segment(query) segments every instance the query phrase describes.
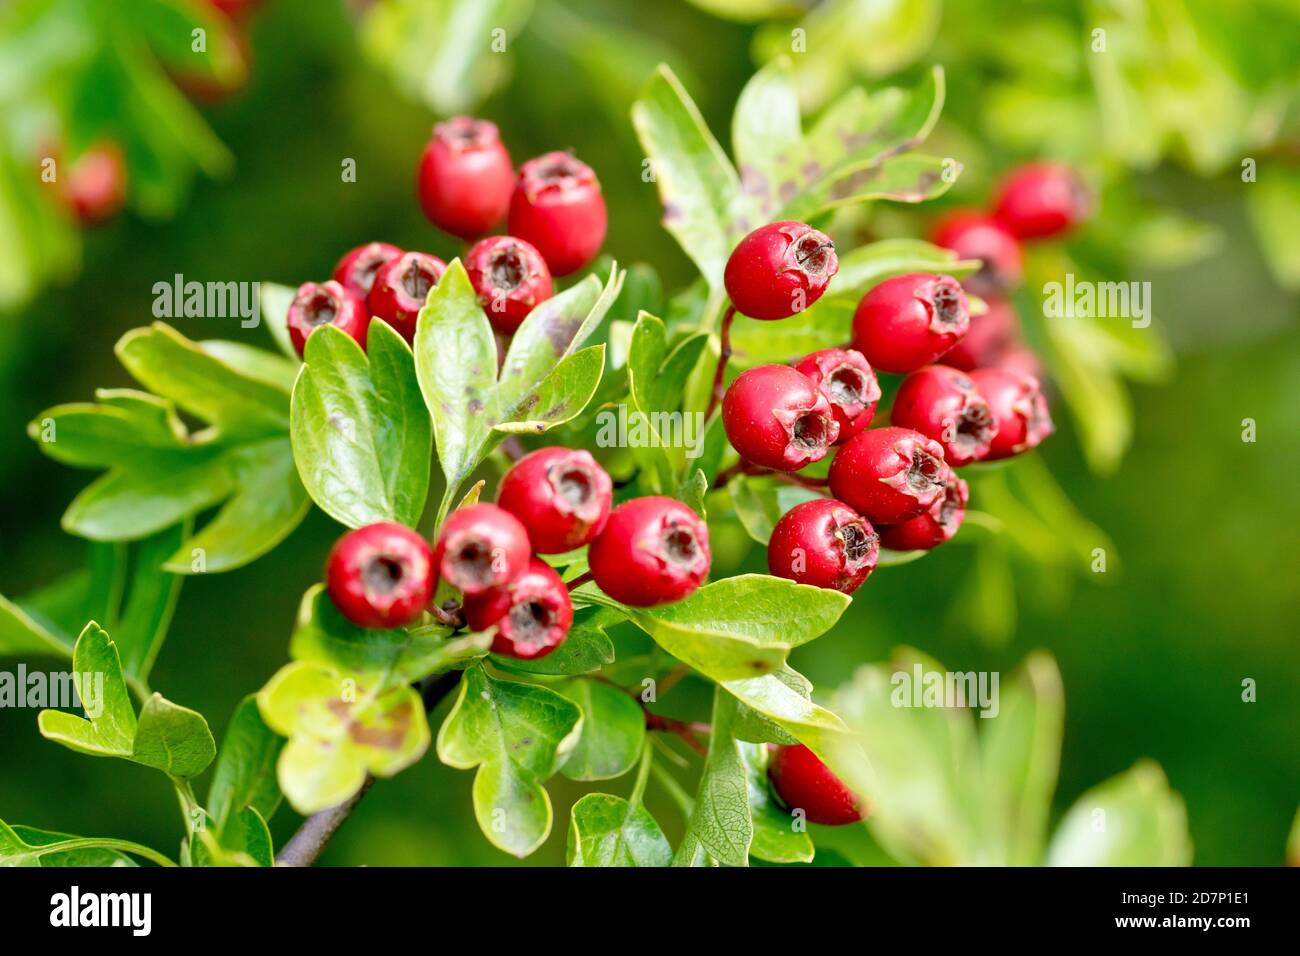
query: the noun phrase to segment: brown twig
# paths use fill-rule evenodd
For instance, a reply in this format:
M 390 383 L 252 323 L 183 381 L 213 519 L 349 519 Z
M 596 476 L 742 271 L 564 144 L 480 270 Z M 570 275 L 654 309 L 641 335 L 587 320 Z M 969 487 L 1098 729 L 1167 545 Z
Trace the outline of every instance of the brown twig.
M 724 390 L 724 383 L 726 368 L 732 353 L 730 339 L 731 326 L 737 311 L 734 306 L 729 304 L 722 320 L 720 331 L 720 352 L 714 376 L 711 395 L 704 419 L 707 422 L 723 398 Z

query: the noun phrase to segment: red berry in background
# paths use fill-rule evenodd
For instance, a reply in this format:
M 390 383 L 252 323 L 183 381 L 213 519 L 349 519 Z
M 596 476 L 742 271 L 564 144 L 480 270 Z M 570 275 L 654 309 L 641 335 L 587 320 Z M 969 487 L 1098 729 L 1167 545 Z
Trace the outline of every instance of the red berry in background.
M 591 168 L 568 153 L 552 152 L 528 161 L 521 168 L 509 205 L 508 233 L 528 242 L 540 252 L 554 276 L 563 276 L 577 271 L 595 258 L 604 241 L 607 224 L 606 208 L 599 181 Z
M 877 525 L 894 524 L 919 514 L 931 506 L 942 493 L 950 471 L 944 461 L 942 445 L 913 430 L 895 426 L 864 431 L 840 449 L 829 468 L 829 484 L 833 495 Z
M 967 335 L 939 359 L 943 364 L 966 371 L 971 371 L 976 368 L 996 364 L 996 359 L 1017 340 L 1020 332 L 1019 320 L 1011 303 L 999 297 L 990 297 L 985 300 L 988 310 L 981 315 L 971 315 Z
M 434 550 L 435 569 L 440 577 L 469 597 L 475 596 L 495 587 L 501 587 L 519 576 L 527 568 L 532 552 L 527 530 L 512 514 L 493 504 L 480 503 L 455 510 L 444 522 Z
M 233 18 L 241 18 L 249 14 L 255 7 L 259 6 L 262 0 L 206 0 L 207 5 Z
M 795 505 L 776 523 L 768 544 L 768 566 L 771 574 L 801 583 L 851 593 L 864 583 L 876 566 L 880 542 L 871 524 L 842 502 L 826 498 L 819 498 Z
M 300 286 L 289 308 L 287 322 L 292 343 L 300 356 L 304 353 L 307 339 L 316 329 L 326 325 L 333 325 L 350 336 L 364 349 L 366 344 L 370 315 L 361 296 L 330 279 L 323 283 L 305 283 Z
M 880 528 L 880 544 L 896 551 L 928 550 L 951 539 L 959 529 L 964 520 L 969 494 L 967 482 L 951 473 L 945 485 L 944 493 L 922 514 L 897 524 Z
M 1000 369 L 979 369 L 970 373 L 970 377 L 987 401 L 997 423 L 997 427 L 984 460 L 996 460 L 1014 456 L 1035 447 L 1054 431 L 1046 400 L 1036 379 Z
M 763 226 L 751 232 L 740 241 L 731 254 L 725 267 L 724 282 L 729 297 L 738 312 L 754 319 L 767 320 L 783 319 L 802 311 L 819 299 L 838 270 L 838 261 L 832 241 L 824 234 L 803 223 L 791 221 L 780 221 Z
M 1065 164 L 1041 162 L 1022 166 L 1010 173 L 1000 187 L 995 204 L 995 216 L 1011 233 L 1022 239 L 1041 239 L 1057 236 L 1077 226 L 1089 217 L 1092 200 L 1085 185 L 1077 174 Z
M 695 591 L 708 575 L 711 560 L 707 525 L 690 508 L 675 499 L 659 496 L 647 496 L 626 501 L 612 512 L 604 528 L 591 544 L 588 555 L 589 565 L 596 584 L 611 598 L 633 607 L 645 607 L 679 601 Z
M 428 542 L 416 532 L 402 525 L 384 522 L 365 526 L 348 532 L 337 541 L 329 554 L 326 565 L 327 590 L 335 606 L 351 622 L 365 628 L 396 628 L 410 623 L 419 617 L 433 596 L 435 580 L 432 550 Z
M 722 404 L 722 422 L 729 441 L 742 458 L 756 465 L 784 472 L 795 471 L 824 457 L 840 431 L 828 401 L 809 378 L 789 366 L 765 365 L 746 370 L 727 389 Z
M 426 301 L 429 292 L 445 272 L 446 264 L 440 259 L 427 253 L 405 252 L 382 265 L 375 275 L 366 303 L 372 316 L 382 319 L 400 333 L 409 342 L 413 342 L 419 313 Z
M 954 347 L 969 329 L 969 311 L 966 296 L 957 281 L 950 276 L 914 273 L 888 279 L 872 288 L 859 303 L 853 318 L 853 347 L 864 355 L 873 368 L 896 373 L 907 373 L 931 362 Z
M 509 236 L 495 236 L 478 241 L 466 254 L 464 262 L 468 277 L 494 329 L 502 334 L 513 334 L 530 312 L 540 303 L 551 297 L 553 290 L 552 278 L 546 263 L 537 249 L 524 240 Z
M 1040 386 L 1044 371 L 1042 363 L 1037 354 L 1031 349 L 1022 345 L 1014 345 L 993 356 L 986 365 L 1040 381 Z
M 1023 262 L 1020 246 L 1016 237 L 993 217 L 971 210 L 962 210 L 948 215 L 935 224 L 932 235 L 933 244 L 955 251 L 964 259 L 980 259 L 983 263 L 980 270 L 966 280 L 965 286 L 981 296 L 1012 288 L 1020 283 L 1023 275 Z
M 849 824 L 861 820 L 867 813 L 862 803 L 816 755 L 804 745 L 777 746 L 768 768 L 769 777 L 778 797 L 791 810 L 803 810 L 807 820 L 813 823 L 832 826 Z
M 827 400 L 839 430 L 835 443 L 841 444 L 870 425 L 881 391 L 874 372 L 862 354 L 854 350 L 831 348 L 812 353 L 795 364 L 796 370 L 808 378 Z
M 536 659 L 547 655 L 564 641 L 572 624 L 573 610 L 566 584 L 554 570 L 534 557 L 522 574 L 505 584 L 466 599 L 463 605 L 467 624 L 476 632 L 497 625 L 491 649 L 493 653 L 523 659 Z
M 417 171 L 417 189 L 421 205 L 428 219 L 441 229 L 462 238 L 471 239 L 484 234 L 505 217 L 514 185 L 514 175 L 510 157 L 500 139 L 497 127 L 489 121 L 460 116 L 435 125 L 430 141 L 425 148 Z
M 550 446 L 528 454 L 515 463 L 501 480 L 497 494 L 498 505 L 515 516 L 527 528 L 534 552 L 542 554 L 563 553 L 590 543 L 603 528 L 610 512 L 612 492 L 611 478 L 587 451 Z
M 895 396 L 891 410 L 891 424 L 913 429 L 938 442 L 943 448 L 945 462 L 952 467 L 961 466 L 982 458 L 987 454 L 997 426 L 988 403 L 979 392 L 971 378 L 965 372 L 943 365 L 933 365 L 924 367 L 908 375 L 901 384 Z
M 114 142 L 101 142 L 90 147 L 70 166 L 65 175 L 65 197 L 79 220 L 85 224 L 100 223 L 117 215 L 125 205 L 127 189 L 127 169 L 121 148 Z
M 376 276 L 380 268 L 388 262 L 402 255 L 403 251 L 394 245 L 383 242 L 372 242 L 352 248 L 339 260 L 332 274 L 334 280 L 363 296 L 367 296 L 371 290 Z

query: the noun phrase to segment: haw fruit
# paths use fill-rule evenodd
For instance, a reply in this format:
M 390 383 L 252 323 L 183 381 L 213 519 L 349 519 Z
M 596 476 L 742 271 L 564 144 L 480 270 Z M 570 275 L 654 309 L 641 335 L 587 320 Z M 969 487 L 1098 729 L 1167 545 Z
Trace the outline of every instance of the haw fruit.
M 125 204 L 127 188 L 127 169 L 121 148 L 114 142 L 102 142 L 90 147 L 72 164 L 66 175 L 65 196 L 78 219 L 85 224 L 99 223 L 111 218 L 120 212 Z
M 788 808 L 803 810 L 807 821 L 832 826 L 854 823 L 864 818 L 866 811 L 862 803 L 816 755 L 804 745 L 777 746 L 768 768 L 769 776 L 777 795 Z
M 840 431 L 834 443 L 841 444 L 869 426 L 882 393 L 873 370 L 862 354 L 854 350 L 831 348 L 812 353 L 795 364 L 796 370 L 808 378 L 827 400 Z
M 495 236 L 478 241 L 466 254 L 464 262 L 468 277 L 495 330 L 503 334 L 513 334 L 534 307 L 552 296 L 553 288 L 551 275 L 544 259 L 535 247 L 521 239 L 509 236 Z
M 1020 246 L 1016 237 L 995 218 L 973 210 L 964 210 L 953 213 L 936 223 L 932 235 L 933 244 L 955 251 L 962 259 L 981 259 L 983 264 L 980 269 L 966 281 L 967 287 L 978 294 L 986 295 L 1011 288 L 1019 284 L 1023 274 L 1023 262 Z
M 1067 166 L 1057 163 L 1044 162 L 1025 165 L 1011 172 L 1001 185 L 995 204 L 995 217 L 1014 235 L 1022 239 L 1039 239 L 1057 236 L 1079 225 L 1090 214 L 1091 200 L 1087 189 L 1077 174 Z
M 366 344 L 370 315 L 361 296 L 332 279 L 323 283 L 305 283 L 300 286 L 289 308 L 287 320 L 291 341 L 299 355 L 303 355 L 307 339 L 316 329 L 326 325 L 333 325 L 350 336 L 364 349 Z
M 754 319 L 767 320 L 783 319 L 802 311 L 819 299 L 838 270 L 838 261 L 832 241 L 824 234 L 803 223 L 792 221 L 780 221 L 763 226 L 751 232 L 739 242 L 729 257 L 724 273 L 724 283 L 731 302 L 738 312 Z
M 509 205 L 508 233 L 530 243 L 540 252 L 553 275 L 562 276 L 575 272 L 594 259 L 604 241 L 607 225 L 607 213 L 599 181 L 591 168 L 568 153 L 551 152 L 526 162 L 521 168 Z
M 421 252 L 405 252 L 382 265 L 375 275 L 366 303 L 372 316 L 385 320 L 409 342 L 413 342 L 419 313 L 426 301 L 429 292 L 445 272 L 446 265 L 440 258 Z
M 722 404 L 722 422 L 729 441 L 741 457 L 754 464 L 782 472 L 791 472 L 822 459 L 838 437 L 839 429 L 828 401 L 809 378 L 789 366 L 765 365 L 746 370 L 727 389 Z
M 675 499 L 659 496 L 647 496 L 626 501 L 611 513 L 605 527 L 590 545 L 588 560 L 596 584 L 610 597 L 630 606 L 645 607 L 678 601 L 693 593 L 708 575 L 711 560 L 707 526 L 690 508 Z
M 520 575 L 507 583 L 466 599 L 463 605 L 467 624 L 475 631 L 481 631 L 496 624 L 497 629 L 491 648 L 493 653 L 523 659 L 536 659 L 547 655 L 564 641 L 572 624 L 573 610 L 566 584 L 554 570 L 534 557 Z
M 511 159 L 500 139 L 497 127 L 488 121 L 460 115 L 434 126 L 431 140 L 425 148 L 417 171 L 417 187 L 420 203 L 428 219 L 446 232 L 468 240 L 482 235 L 503 219 L 509 207 L 514 178 Z
M 566 552 L 590 543 L 602 530 L 610 514 L 612 491 L 611 478 L 587 451 L 550 446 L 528 454 L 515 463 L 502 479 L 497 492 L 497 505 L 514 515 L 527 528 L 534 552 L 545 554 Z
M 818 498 L 795 505 L 777 522 L 770 537 L 767 556 L 769 570 L 774 575 L 805 584 L 851 593 L 864 583 L 876 565 L 879 552 L 879 539 L 871 524 L 842 502 L 826 498 Z
M 1019 335 L 1019 321 L 1013 306 L 1006 300 L 999 297 L 990 297 L 985 300 L 989 310 L 980 315 L 971 315 L 967 335 L 939 359 L 943 364 L 966 371 L 996 363 L 997 358 L 1017 340 Z
M 365 297 L 370 292 L 379 269 L 388 262 L 402 255 L 403 251 L 394 245 L 383 242 L 372 242 L 350 249 L 339 261 L 332 274 L 333 280 Z
M 888 279 L 872 288 L 859 303 L 853 318 L 853 347 L 862 353 L 874 368 L 896 373 L 907 373 L 931 362 L 954 347 L 967 332 L 969 325 L 969 310 L 965 294 L 956 280 L 949 276 L 923 273 L 914 273 Z
M 938 442 L 943 448 L 945 462 L 951 466 L 961 466 L 982 458 L 988 453 L 997 425 L 988 403 L 965 372 L 943 365 L 930 365 L 913 372 L 904 379 L 895 396 L 891 411 L 891 424 L 912 429 Z
M 1013 456 L 1035 447 L 1053 432 L 1053 427 L 1046 400 L 1036 379 L 1002 369 L 979 369 L 970 373 L 970 378 L 988 403 L 997 424 L 988 452 L 983 456 L 983 460 L 996 460 Z
M 941 495 L 950 470 L 945 463 L 942 445 L 913 430 L 895 426 L 863 431 L 839 450 L 830 467 L 829 484 L 833 494 L 877 525 L 894 524 L 924 512 Z
M 944 492 L 924 513 L 895 525 L 882 527 L 880 533 L 881 545 L 897 551 L 928 550 L 951 539 L 956 533 L 963 522 L 969 494 L 967 482 L 951 473 L 945 484 Z
M 480 503 L 455 510 L 445 521 L 434 550 L 435 567 L 441 577 L 468 597 L 477 596 L 493 588 L 503 586 L 524 572 L 530 560 L 531 548 L 528 532 L 520 521 L 504 509 L 492 504 Z
M 429 543 L 416 532 L 399 524 L 380 522 L 349 531 L 336 542 L 327 559 L 326 582 L 329 594 L 337 609 L 351 622 L 365 628 L 393 628 L 403 626 L 417 619 L 433 596 L 435 583 L 433 556 Z

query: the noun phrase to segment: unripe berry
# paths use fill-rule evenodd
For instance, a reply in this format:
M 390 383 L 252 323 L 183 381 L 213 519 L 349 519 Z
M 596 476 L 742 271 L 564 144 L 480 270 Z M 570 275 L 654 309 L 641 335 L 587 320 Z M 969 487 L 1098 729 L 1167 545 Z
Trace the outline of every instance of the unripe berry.
M 434 550 L 435 567 L 440 577 L 469 597 L 476 596 L 492 588 L 502 586 L 516 578 L 527 568 L 531 553 L 531 546 L 526 528 L 510 513 L 492 504 L 480 503 L 455 510 L 444 522 Z
M 403 626 L 419 618 L 434 592 L 433 556 L 428 542 L 416 532 L 399 524 L 380 522 L 349 531 L 338 540 L 329 554 L 326 565 L 327 589 L 334 604 L 347 619 L 364 628 L 393 628 Z
M 959 529 L 964 519 L 969 493 L 967 482 L 951 473 L 945 485 L 944 492 L 924 513 L 894 525 L 880 527 L 880 544 L 896 551 L 928 550 L 951 539 Z
M 944 461 L 942 445 L 913 430 L 894 426 L 863 431 L 839 450 L 830 467 L 829 482 L 832 494 L 877 525 L 894 524 L 924 512 L 941 495 L 950 471 Z
M 604 241 L 607 225 L 606 207 L 596 175 L 589 166 L 564 152 L 551 152 L 526 162 L 521 168 L 509 205 L 508 233 L 532 244 L 542 254 L 553 276 L 564 276 L 580 269 L 594 259 Z
M 954 467 L 965 465 L 986 455 L 997 426 L 987 402 L 966 373 L 944 365 L 934 365 L 921 368 L 906 377 L 896 393 L 891 410 L 891 424 L 913 429 L 938 442 L 943 447 L 945 463 Z
M 969 372 L 980 367 L 996 364 L 996 358 L 1017 340 L 1020 332 L 1019 319 L 1011 303 L 999 297 L 990 297 L 985 300 L 989 310 L 981 315 L 971 315 L 969 329 L 965 337 L 939 359 L 940 363 Z
M 84 224 L 100 223 L 117 215 L 125 205 L 127 190 L 127 169 L 121 148 L 115 143 L 110 141 L 95 144 L 88 149 L 71 165 L 66 174 L 65 197 L 78 218 Z
M 873 370 L 860 351 L 831 348 L 812 353 L 795 364 L 796 370 L 807 377 L 827 400 L 839 430 L 835 443 L 842 444 L 869 425 L 882 392 Z
M 332 275 L 333 279 L 345 287 L 353 290 L 363 297 L 368 295 L 372 288 L 379 269 L 388 262 L 402 255 L 403 251 L 390 243 L 380 242 L 371 242 L 351 249 L 339 260 Z
M 383 319 L 409 342 L 413 342 L 419 313 L 425 304 L 429 292 L 445 272 L 446 264 L 437 257 L 422 252 L 405 252 L 381 266 L 376 274 L 366 303 L 372 316 Z
M 979 392 L 985 397 L 997 423 L 996 431 L 982 460 L 996 460 L 1014 456 L 1035 447 L 1054 431 L 1046 400 L 1036 379 L 1001 369 L 979 369 L 969 374 Z
M 494 329 L 503 334 L 512 334 L 539 303 L 551 297 L 553 290 L 551 274 L 541 254 L 529 242 L 510 236 L 494 236 L 479 241 L 466 254 L 464 263 L 468 277 Z
M 289 308 L 287 322 L 292 343 L 300 356 L 304 353 L 307 338 L 319 327 L 332 324 L 353 338 L 364 349 L 366 345 L 370 316 L 362 297 L 333 280 L 322 283 L 305 283 L 300 286 Z
M 464 600 L 466 623 L 475 631 L 482 631 L 496 624 L 497 630 L 491 646 L 492 653 L 523 659 L 537 659 L 549 654 L 565 640 L 572 623 L 573 611 L 567 587 L 558 574 L 542 561 L 533 558 L 522 574 L 505 584 Z
M 435 125 L 431 139 L 424 150 L 417 172 L 417 188 L 421 205 L 428 219 L 445 232 L 470 240 L 487 232 L 504 217 L 509 207 L 514 178 L 511 160 L 500 139 L 497 127 L 489 121 L 460 116 Z
M 724 273 L 724 283 L 731 302 L 740 313 L 754 319 L 773 320 L 783 319 L 802 311 L 819 299 L 838 270 L 838 261 L 832 241 L 824 234 L 803 223 L 792 221 L 780 221 L 763 226 L 749 233 L 737 245 L 729 257 Z
M 1000 187 L 995 205 L 995 216 L 1010 232 L 1022 239 L 1041 239 L 1059 235 L 1075 227 L 1089 217 L 1091 200 L 1088 190 L 1077 174 L 1067 166 L 1057 163 L 1041 162 L 1025 165 L 1011 172 Z
M 806 376 L 788 366 L 766 365 L 746 370 L 729 386 L 722 403 L 722 422 L 729 441 L 741 457 L 754 464 L 779 471 L 790 472 L 822 459 L 838 436 L 839 428 L 827 399 Z
M 605 527 L 592 543 L 588 553 L 589 565 L 596 584 L 611 598 L 633 607 L 645 607 L 678 601 L 693 593 L 708 575 L 711 560 L 707 526 L 691 509 L 681 502 L 663 496 L 648 496 L 627 501 L 612 512 Z
M 778 797 L 790 810 L 803 810 L 807 820 L 813 823 L 832 826 L 849 824 L 861 820 L 866 814 L 866 806 L 830 770 L 815 754 L 803 744 L 776 747 L 768 768 L 769 776 Z
M 888 279 L 872 288 L 861 300 L 853 318 L 853 347 L 862 353 L 874 368 L 895 373 L 907 373 L 931 362 L 954 347 L 969 328 L 969 311 L 966 297 L 957 281 L 950 276 L 914 273 Z
M 1015 236 L 994 218 L 973 210 L 962 210 L 948 215 L 935 224 L 931 240 L 937 245 L 954 251 L 964 259 L 981 259 L 983 264 L 980 269 L 965 281 L 965 286 L 981 296 L 1009 289 L 1019 284 L 1023 274 L 1023 261 L 1020 246 Z
M 851 593 L 864 583 L 876 566 L 879 550 L 879 539 L 871 524 L 842 502 L 826 498 L 818 498 L 795 505 L 777 522 L 770 537 L 767 556 L 769 570 L 774 575 L 805 584 Z
M 515 516 L 527 528 L 534 551 L 541 554 L 562 553 L 590 543 L 603 528 L 610 513 L 612 490 L 611 478 L 587 451 L 550 446 L 528 454 L 515 463 L 502 479 L 497 492 L 497 504 Z

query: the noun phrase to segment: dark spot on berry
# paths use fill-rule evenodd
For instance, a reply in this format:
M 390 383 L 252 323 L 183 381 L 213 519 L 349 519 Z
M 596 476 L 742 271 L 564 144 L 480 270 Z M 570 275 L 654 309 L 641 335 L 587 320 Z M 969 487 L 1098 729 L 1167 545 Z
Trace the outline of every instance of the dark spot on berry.
M 915 448 L 905 476 L 908 488 L 918 497 L 933 487 L 939 485 L 944 466 L 937 458 L 920 448 Z
M 802 451 L 809 453 L 815 452 L 825 448 L 828 442 L 826 430 L 827 422 L 822 415 L 810 412 L 801 416 L 795 420 L 791 430 L 791 443 Z
M 815 276 L 823 274 L 828 269 L 834 253 L 834 244 L 829 240 L 825 240 L 817 233 L 809 233 L 796 241 L 794 254 L 797 262 L 807 274 Z
M 590 473 L 585 469 L 574 466 L 554 470 L 550 476 L 552 484 L 560 498 L 575 510 L 588 503 L 592 499 L 593 491 Z
M 828 396 L 833 403 L 841 407 L 866 404 L 866 380 L 860 369 L 845 365 L 835 369 L 828 378 Z
M 504 293 L 513 292 L 528 279 L 528 270 L 517 246 L 506 246 L 495 251 L 488 265 L 488 273 L 491 284 L 496 291 Z
M 661 535 L 661 550 L 663 558 L 669 563 L 684 568 L 690 568 L 698 562 L 700 555 L 700 549 L 693 530 L 687 525 L 673 522 L 666 526 Z
M 861 523 L 854 522 L 845 525 L 839 529 L 839 533 L 846 562 L 851 565 L 859 563 L 866 559 L 876 539 L 875 535 L 868 531 Z
M 994 434 L 994 422 L 988 405 L 982 401 L 975 401 L 967 404 L 958 415 L 953 443 L 967 455 L 973 454 L 976 448 L 989 442 Z
M 463 537 L 456 542 L 453 551 L 453 563 L 459 583 L 482 587 L 490 586 L 495 583 L 497 576 L 494 571 L 492 550 L 488 542 L 474 537 Z
M 965 315 L 965 311 L 962 306 L 960 292 L 954 283 L 943 281 L 936 284 L 931 297 L 931 301 L 935 316 L 941 324 L 955 327 L 960 325 Z
M 403 291 L 412 298 L 422 302 L 426 299 L 430 289 L 436 284 L 437 278 L 425 265 L 416 260 L 412 260 L 402 274 L 401 281 Z
M 366 591 L 375 594 L 387 595 L 395 591 L 402 582 L 405 575 L 405 568 L 400 560 L 384 555 L 378 555 L 365 566 L 363 573 Z
M 302 312 L 307 325 L 313 328 L 333 323 L 337 317 L 341 303 L 327 291 L 319 289 L 302 305 Z
M 553 615 L 549 606 L 540 601 L 532 600 L 520 602 L 512 606 L 508 614 L 508 622 L 511 638 L 526 644 L 534 644 L 544 640 L 553 623 Z

